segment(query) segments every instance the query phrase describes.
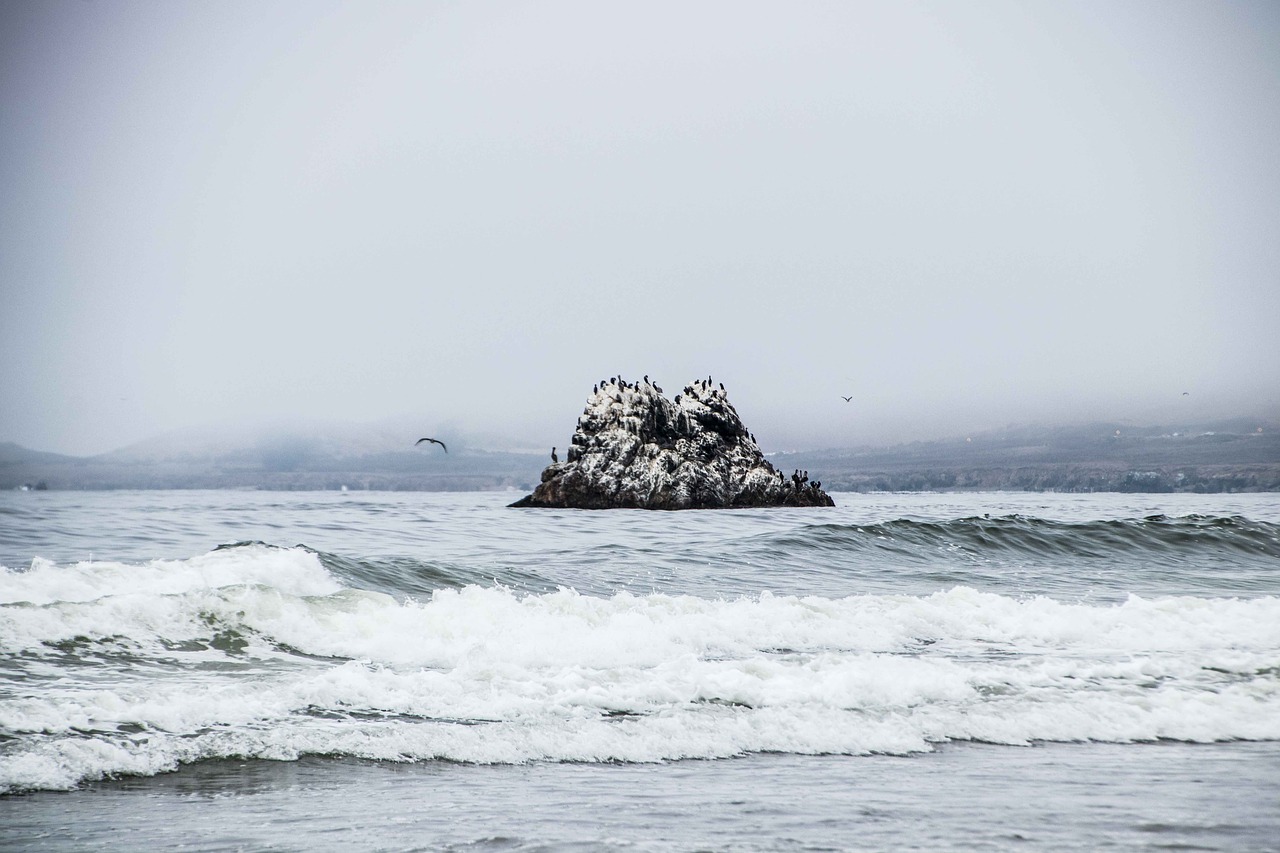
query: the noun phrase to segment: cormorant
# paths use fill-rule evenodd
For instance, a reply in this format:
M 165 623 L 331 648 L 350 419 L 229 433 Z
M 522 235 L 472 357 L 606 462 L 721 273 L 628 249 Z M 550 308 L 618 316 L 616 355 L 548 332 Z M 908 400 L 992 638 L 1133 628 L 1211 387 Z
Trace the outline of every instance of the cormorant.
M 447 452 L 447 447 L 444 442 L 437 439 L 424 437 L 415 442 L 415 446 L 416 446 L 424 442 L 428 442 L 438 444 Z
M 558 463 L 559 459 L 556 453 L 556 449 L 553 445 L 551 452 L 551 456 L 553 463 Z

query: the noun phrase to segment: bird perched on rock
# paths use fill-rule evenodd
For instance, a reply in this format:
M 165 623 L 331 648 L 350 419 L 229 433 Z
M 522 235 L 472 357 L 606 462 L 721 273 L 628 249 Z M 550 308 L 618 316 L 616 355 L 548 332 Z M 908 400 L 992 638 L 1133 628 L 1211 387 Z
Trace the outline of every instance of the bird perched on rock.
M 556 452 L 556 448 L 553 446 L 551 453 L 551 457 L 553 462 L 558 462 L 559 460 Z
M 424 437 L 415 442 L 415 446 L 422 444 L 424 442 L 428 442 L 438 444 L 447 452 L 447 447 L 444 442 L 437 439 Z

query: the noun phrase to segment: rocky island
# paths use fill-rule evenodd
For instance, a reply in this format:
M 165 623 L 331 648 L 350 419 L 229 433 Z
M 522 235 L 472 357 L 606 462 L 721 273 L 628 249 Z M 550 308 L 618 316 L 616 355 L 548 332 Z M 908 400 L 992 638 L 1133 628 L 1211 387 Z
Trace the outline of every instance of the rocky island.
M 692 382 L 671 400 L 648 377 L 633 383 L 616 376 L 595 385 L 562 462 L 553 454 L 553 463 L 542 472 L 540 486 L 511 507 L 683 509 L 834 506 L 833 500 L 801 470 L 786 476 L 767 461 L 730 402 L 723 384 L 715 384 L 710 377 Z

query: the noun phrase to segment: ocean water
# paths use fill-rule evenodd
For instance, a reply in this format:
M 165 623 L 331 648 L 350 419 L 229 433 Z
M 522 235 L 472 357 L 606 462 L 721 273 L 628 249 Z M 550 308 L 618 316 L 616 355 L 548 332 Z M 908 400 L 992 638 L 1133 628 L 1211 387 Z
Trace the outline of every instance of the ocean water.
M 13 492 L 0 495 L 0 842 L 5 849 L 370 850 L 1280 850 L 1280 495 L 843 494 L 830 509 L 683 512 L 513 510 L 514 494 L 224 492 Z

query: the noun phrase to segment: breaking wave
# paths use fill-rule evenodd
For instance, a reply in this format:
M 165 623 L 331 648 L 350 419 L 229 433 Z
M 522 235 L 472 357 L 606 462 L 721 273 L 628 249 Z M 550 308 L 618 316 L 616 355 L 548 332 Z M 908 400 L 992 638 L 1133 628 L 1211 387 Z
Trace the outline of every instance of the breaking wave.
M 536 761 L 641 762 L 724 757 L 753 752 L 909 754 L 957 739 L 1020 745 L 1039 741 L 1280 740 L 1280 598 L 1130 597 L 1107 604 L 1068 603 L 1041 596 L 1001 595 L 960 585 L 925 595 L 744 595 L 728 598 L 663 593 L 587 595 L 572 589 L 521 590 L 467 575 L 467 567 L 344 560 L 307 549 L 243 544 L 184 560 L 59 565 L 37 560 L 28 570 L 0 572 L 0 792 L 66 788 L 109 775 L 159 773 L 202 758 L 243 757 L 289 760 L 304 755 L 342 755 L 384 760 L 513 763 Z M 1090 549 L 1228 547 L 1275 557 L 1275 528 L 1240 518 L 1151 519 L 1070 525 L 1018 518 L 812 526 L 784 535 L 831 547 L 960 547 L 1078 554 Z M 404 589 L 404 574 L 419 576 L 418 587 Z M 523 571 L 530 588 L 549 583 Z

